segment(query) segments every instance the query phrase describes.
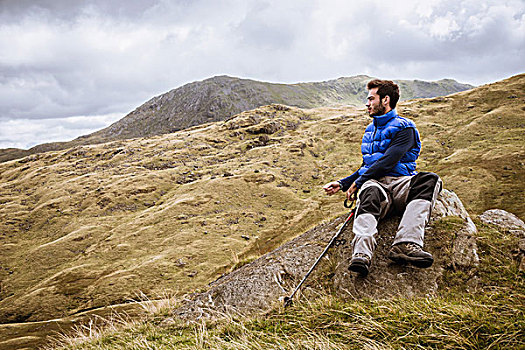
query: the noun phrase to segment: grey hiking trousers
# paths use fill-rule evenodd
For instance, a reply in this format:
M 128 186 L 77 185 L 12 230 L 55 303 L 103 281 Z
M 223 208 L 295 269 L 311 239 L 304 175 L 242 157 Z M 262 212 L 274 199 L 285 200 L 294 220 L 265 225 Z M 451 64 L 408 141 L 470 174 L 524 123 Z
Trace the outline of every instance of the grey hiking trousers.
M 391 177 L 384 177 L 377 180 L 373 179 L 364 183 L 358 195 L 356 215 L 353 225 L 354 238 L 352 242 L 353 250 L 353 255 L 360 253 L 364 254 L 371 258 L 376 246 L 377 225 L 379 220 L 388 215 L 402 215 L 395 237 L 393 245 L 405 242 L 415 243 L 423 247 L 424 235 L 424 229 L 428 222 L 435 201 L 442 188 L 442 181 L 436 173 L 422 172 L 413 176 Z

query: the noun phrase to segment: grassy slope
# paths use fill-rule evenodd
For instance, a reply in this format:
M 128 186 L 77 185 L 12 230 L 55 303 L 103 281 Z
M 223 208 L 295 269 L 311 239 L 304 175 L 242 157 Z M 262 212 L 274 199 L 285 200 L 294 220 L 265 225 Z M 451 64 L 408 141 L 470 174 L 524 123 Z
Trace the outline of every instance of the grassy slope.
M 423 151 L 419 165 L 423 168 L 429 167 L 442 176 L 446 187 L 455 190 L 470 211 L 478 214 L 487 209 L 498 208 L 510 211 L 523 218 L 525 217 L 525 206 L 522 200 L 524 191 L 523 187 L 525 150 L 524 146 L 525 118 L 525 73 L 504 81 L 487 85 L 472 90 L 451 95 L 447 97 L 416 101 L 400 108 L 399 112 L 415 120 L 423 136 Z
M 174 323 L 165 323 L 171 308 L 155 309 L 141 321 L 127 322 L 110 322 L 103 328 L 92 327 L 81 330 L 73 337 L 60 338 L 56 348 L 75 349 L 284 349 L 413 349 L 419 348 L 454 349 L 517 349 L 525 346 L 524 283 L 523 272 L 518 271 L 518 262 L 507 252 L 513 249 L 517 243 L 517 236 L 477 222 L 479 229 L 480 266 L 474 271 L 477 279 L 461 271 L 447 271 L 442 282 L 443 288 L 437 297 L 387 300 L 363 300 L 343 301 L 331 294 L 329 290 L 322 288 L 328 276 L 317 276 L 317 280 L 311 286 L 321 293 L 302 301 L 289 309 L 274 310 L 263 317 L 248 319 L 231 316 L 221 321 L 192 324 Z M 454 217 L 437 222 L 436 229 L 453 235 Z
M 345 176 L 361 162 L 358 147 L 364 127 L 369 120 L 362 111 L 351 108 L 303 110 L 265 107 L 242 114 L 230 121 L 148 139 L 139 139 L 36 155 L 0 165 L 0 230 L 1 234 L 0 309 L 4 322 L 38 320 L 73 314 L 85 309 L 126 301 L 141 291 L 152 297 L 168 293 L 178 295 L 201 288 L 241 260 L 262 254 L 326 218 L 341 213 L 340 197 L 326 198 L 319 188 L 324 182 Z M 496 206 L 524 216 L 523 190 L 519 179 L 523 179 L 523 106 L 524 75 L 445 98 L 404 102 L 398 107 L 399 112 L 415 120 L 421 132 L 424 146 L 420 164 L 422 170 L 436 171 L 444 178 L 446 187 L 456 191 L 470 210 L 476 212 Z M 253 134 L 268 121 L 279 122 L 282 129 L 270 135 Z M 503 153 L 510 159 L 505 166 Z
M 324 179 L 344 175 L 346 164 L 339 164 L 333 169 L 323 164 L 321 158 L 342 154 L 343 145 L 338 143 L 338 152 L 327 154 L 333 147 L 331 140 L 308 135 L 308 129 L 316 129 L 320 133 L 330 132 L 331 124 L 317 129 L 315 121 L 322 117 L 313 113 L 309 117 L 299 110 L 284 112 L 268 107 L 246 114 L 247 120 L 258 114 L 282 116 L 283 132 L 273 134 L 266 147 L 257 147 L 260 137 L 245 131 L 231 130 L 222 124 L 150 139 L 71 149 L 63 152 L 48 153 L 1 165 L 0 209 L 2 240 L 2 300 L 0 305 L 3 321 L 33 321 L 62 316 L 89 308 L 125 301 L 139 291 L 153 295 L 169 290 L 175 293 L 186 293 L 209 283 L 247 251 L 259 254 L 274 248 L 279 242 L 302 232 L 333 210 L 336 200 L 319 199 L 320 186 Z M 355 128 L 356 141 L 362 124 Z

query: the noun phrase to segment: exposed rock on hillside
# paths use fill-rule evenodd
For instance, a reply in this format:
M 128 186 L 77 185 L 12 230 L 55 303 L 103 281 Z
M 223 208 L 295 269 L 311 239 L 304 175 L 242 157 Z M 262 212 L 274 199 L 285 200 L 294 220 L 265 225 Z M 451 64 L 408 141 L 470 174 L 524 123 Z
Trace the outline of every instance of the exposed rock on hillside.
M 479 261 L 475 237 L 477 230 L 456 194 L 444 189 L 434 209 L 432 220 L 452 215 L 458 217 L 453 236 L 447 236 L 432 226 L 427 229 L 426 242 L 426 249 L 432 252 L 436 260 L 432 268 L 424 269 L 393 264 L 386 257 L 400 218 L 391 218 L 379 223 L 378 244 L 371 267 L 370 274 L 365 278 L 350 273 L 347 268 L 351 252 L 350 244 L 352 237 L 350 226 L 344 233 L 338 245 L 332 248 L 327 257 L 310 278 L 310 285 L 331 284 L 342 297 L 359 298 L 379 298 L 425 296 L 433 295 L 437 292 L 443 269 L 450 268 L 470 269 L 478 265 Z M 345 218 L 343 215 L 336 220 L 322 224 L 247 265 L 216 281 L 208 292 L 195 295 L 193 299 L 174 312 L 176 316 L 190 320 L 220 315 L 225 312 L 246 314 L 261 313 L 279 305 L 284 297 L 288 295 L 308 270 Z M 329 278 L 331 282 L 321 281 Z
M 483 222 L 487 224 L 493 224 L 505 229 L 510 230 L 525 230 L 525 223 L 519 218 L 515 215 L 506 211 L 499 209 L 492 209 L 486 211 L 478 217 Z
M 515 250 L 515 257 L 520 262 L 519 267 L 520 271 L 525 271 L 525 223 L 515 215 L 500 209 L 492 209 L 486 211 L 478 217 L 483 223 L 495 225 L 514 235 L 519 238 L 518 246 Z

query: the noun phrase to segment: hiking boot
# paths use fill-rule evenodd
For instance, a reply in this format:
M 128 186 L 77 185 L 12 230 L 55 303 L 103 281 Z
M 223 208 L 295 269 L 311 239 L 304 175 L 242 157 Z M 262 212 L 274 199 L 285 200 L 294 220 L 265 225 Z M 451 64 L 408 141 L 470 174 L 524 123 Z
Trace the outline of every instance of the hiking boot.
M 349 270 L 355 272 L 359 273 L 362 277 L 366 277 L 367 276 L 369 271 L 370 261 L 372 259 L 365 254 L 361 253 L 357 253 L 352 256 L 351 262 L 350 260 Z
M 403 264 L 408 263 L 421 268 L 427 268 L 432 265 L 434 260 L 431 254 L 427 252 L 423 251 L 422 247 L 415 243 L 408 242 L 410 243 L 401 243 L 394 245 L 391 249 L 388 254 L 388 258 L 398 263 Z

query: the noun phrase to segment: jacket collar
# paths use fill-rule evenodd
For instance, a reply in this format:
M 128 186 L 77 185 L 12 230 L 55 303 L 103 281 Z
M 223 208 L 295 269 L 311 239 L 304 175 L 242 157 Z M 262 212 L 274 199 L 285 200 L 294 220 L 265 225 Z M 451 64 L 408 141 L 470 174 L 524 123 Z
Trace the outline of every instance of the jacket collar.
M 375 126 L 383 126 L 386 124 L 392 119 L 397 116 L 397 113 L 395 109 L 392 109 L 391 111 L 383 115 L 379 116 L 375 116 L 373 117 Z

